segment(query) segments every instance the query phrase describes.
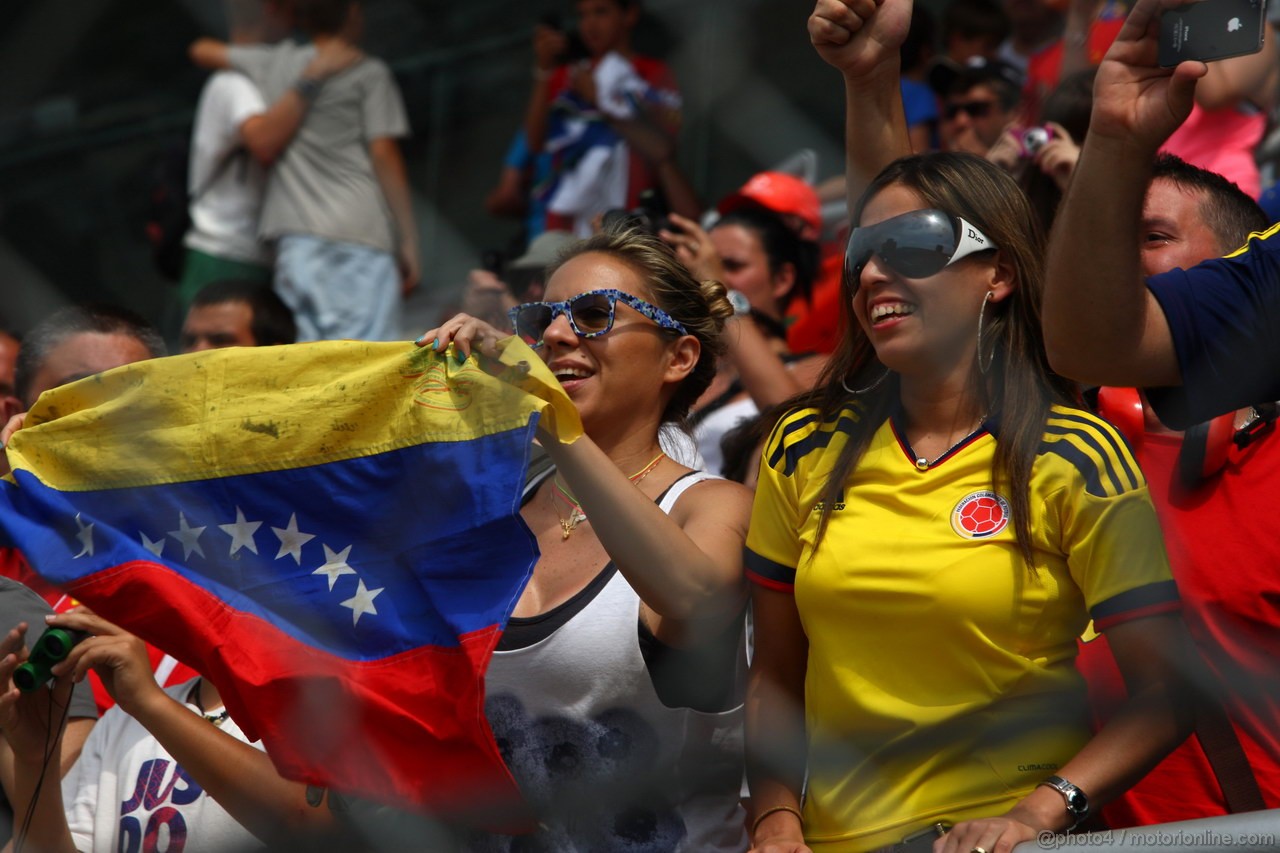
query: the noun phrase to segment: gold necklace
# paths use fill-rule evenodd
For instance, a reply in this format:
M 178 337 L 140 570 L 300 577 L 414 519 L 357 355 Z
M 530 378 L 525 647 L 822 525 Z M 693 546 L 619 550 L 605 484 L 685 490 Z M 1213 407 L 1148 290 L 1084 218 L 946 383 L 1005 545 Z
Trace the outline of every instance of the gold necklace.
M 551 503 L 562 530 L 562 541 L 568 538 L 580 523 L 587 520 L 579 505 L 572 502 L 553 477 L 552 487 L 549 491 Z M 571 510 L 568 519 L 562 516 L 556 502 L 556 492 L 560 493 L 561 497 L 570 504 Z
M 562 530 L 562 541 L 567 540 L 579 524 L 588 520 L 582 509 L 581 504 L 561 482 L 558 473 L 553 478 L 549 494 L 551 503 Z M 627 478 L 637 487 L 658 465 L 665 456 L 665 452 L 661 452 L 639 471 Z M 571 510 L 567 519 L 561 514 L 555 499 L 557 494 L 570 506 Z

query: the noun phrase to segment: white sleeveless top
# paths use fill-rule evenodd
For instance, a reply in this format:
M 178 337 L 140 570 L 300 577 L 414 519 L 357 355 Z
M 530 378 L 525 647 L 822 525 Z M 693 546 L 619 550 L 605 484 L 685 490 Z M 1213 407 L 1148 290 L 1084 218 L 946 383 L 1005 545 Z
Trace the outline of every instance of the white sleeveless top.
M 592 601 L 548 637 L 526 648 L 496 652 L 488 670 L 486 712 L 504 758 L 543 825 L 540 849 L 563 851 L 744 851 L 748 847 L 740 799 L 743 764 L 742 705 L 719 714 L 665 706 L 656 693 L 637 638 L 641 600 L 622 575 L 616 571 Z M 673 484 L 659 505 L 667 513 L 688 488 L 713 476 L 697 472 Z M 510 849 L 498 836 L 489 836 L 476 849 Z M 529 842 L 507 837 L 518 846 Z
M 721 446 L 721 441 L 728 432 L 759 414 L 758 406 L 748 395 L 741 399 L 727 403 L 710 412 L 694 427 L 693 434 L 698 452 L 705 463 L 706 470 L 717 473 L 723 472 L 724 456 Z

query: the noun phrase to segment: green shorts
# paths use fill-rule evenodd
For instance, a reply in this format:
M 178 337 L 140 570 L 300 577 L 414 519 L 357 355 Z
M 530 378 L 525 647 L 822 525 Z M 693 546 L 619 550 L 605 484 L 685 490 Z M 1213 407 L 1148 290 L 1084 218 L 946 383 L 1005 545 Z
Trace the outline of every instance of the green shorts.
M 272 267 L 245 261 L 240 261 L 214 256 L 193 248 L 187 248 L 184 260 L 183 273 L 178 287 L 181 312 L 184 317 L 199 290 L 211 282 L 229 280 L 252 281 L 270 285 L 272 281 Z

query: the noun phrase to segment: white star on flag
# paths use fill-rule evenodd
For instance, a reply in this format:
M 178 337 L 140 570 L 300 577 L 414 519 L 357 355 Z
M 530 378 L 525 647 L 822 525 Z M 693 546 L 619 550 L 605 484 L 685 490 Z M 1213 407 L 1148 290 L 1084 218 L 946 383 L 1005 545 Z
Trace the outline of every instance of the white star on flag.
M 358 583 L 357 593 L 351 598 L 341 602 L 342 606 L 352 609 L 353 613 L 353 626 L 357 625 L 360 617 L 366 613 L 377 615 L 377 611 L 372 601 L 382 592 L 384 588 L 380 588 L 372 590 L 367 589 L 362 579 Z
M 232 539 L 229 555 L 234 556 L 243 547 L 257 555 L 258 551 L 253 535 L 261 525 L 261 521 L 247 522 L 241 508 L 236 506 L 236 522 L 227 524 L 219 525 L 219 529 L 229 535 Z
M 287 554 L 293 556 L 297 565 L 301 564 L 301 549 L 304 544 L 316 536 L 312 534 L 301 533 L 297 528 L 296 513 L 291 515 L 288 528 L 282 529 L 272 527 L 273 531 L 280 540 L 281 544 L 275 559 L 279 559 Z
M 161 557 L 164 546 L 164 539 L 163 535 L 159 540 L 152 541 L 144 532 L 138 531 L 143 547 L 157 557 Z
M 179 529 L 175 531 L 169 531 L 168 535 L 179 541 L 182 545 L 184 552 L 183 556 L 184 560 L 189 558 L 192 552 L 204 557 L 204 553 L 198 541 L 199 537 L 206 528 L 202 527 L 190 527 L 184 513 L 180 512 L 180 520 Z
M 83 545 L 81 550 L 74 558 L 79 558 L 87 555 L 92 557 L 94 553 L 93 531 L 94 523 L 87 524 L 82 521 L 81 514 L 77 513 L 75 518 L 78 528 L 76 539 Z
M 355 570 L 349 566 L 347 562 L 352 546 L 348 546 L 340 552 L 336 552 L 323 544 L 326 560 L 325 564 L 315 570 L 312 574 L 323 574 L 328 578 L 328 590 L 332 591 L 338 577 L 347 574 L 356 574 Z

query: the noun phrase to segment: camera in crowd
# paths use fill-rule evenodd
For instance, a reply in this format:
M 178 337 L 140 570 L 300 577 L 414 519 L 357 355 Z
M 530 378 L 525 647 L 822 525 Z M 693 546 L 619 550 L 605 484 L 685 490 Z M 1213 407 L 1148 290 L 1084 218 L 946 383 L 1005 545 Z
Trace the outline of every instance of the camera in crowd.
M 1026 159 L 1033 158 L 1046 144 L 1054 138 L 1054 132 L 1049 126 L 1034 126 L 1023 129 L 1016 129 L 1012 131 L 1019 143 L 1019 157 Z
M 27 660 L 18 666 L 12 676 L 15 684 L 24 692 L 30 692 L 46 684 L 53 678 L 52 667 L 66 659 L 75 645 L 88 637 L 87 632 L 49 626 L 33 645 Z
M 602 229 L 606 231 L 625 228 L 636 228 L 656 236 L 661 230 L 680 231 L 669 219 L 669 209 L 665 201 L 655 190 L 650 189 L 640 192 L 637 206 L 632 209 L 616 209 L 605 212 L 602 219 Z

